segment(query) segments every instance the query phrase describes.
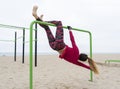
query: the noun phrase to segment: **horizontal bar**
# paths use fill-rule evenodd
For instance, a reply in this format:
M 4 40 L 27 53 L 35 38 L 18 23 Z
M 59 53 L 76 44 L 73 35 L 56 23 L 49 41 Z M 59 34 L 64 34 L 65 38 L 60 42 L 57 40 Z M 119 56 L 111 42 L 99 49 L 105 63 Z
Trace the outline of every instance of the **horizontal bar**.
M 31 42 L 29 41 L 25 41 L 25 43 Z M 32 40 L 35 41 L 37 40 Z
M 20 39 L 24 37 L 22 36 L 21 36 L 16 39 Z
M 9 28 L 19 29 L 23 30 L 23 28 L 28 29 L 30 28 L 21 27 L 17 26 L 13 26 L 9 25 L 0 24 L 0 27 Z
M 0 40 L 0 41 L 9 42 L 16 42 L 13 40 Z
M 105 63 L 110 62 L 120 62 L 120 60 L 106 60 Z
M 40 21 L 34 21 L 31 23 L 35 24 L 33 23 L 45 24 L 51 26 L 55 26 L 56 28 L 56 25 L 51 23 L 44 22 Z M 86 30 L 74 28 L 71 29 L 74 30 L 75 30 L 88 33 L 92 33 L 91 32 Z M 63 26 L 63 28 L 68 29 L 67 26 Z
M 24 29 L 29 30 L 31 28 L 23 27 L 16 26 L 8 25 L 0 24 L 0 27 L 6 28 L 10 28 L 23 30 Z M 33 30 L 35 30 L 34 28 Z

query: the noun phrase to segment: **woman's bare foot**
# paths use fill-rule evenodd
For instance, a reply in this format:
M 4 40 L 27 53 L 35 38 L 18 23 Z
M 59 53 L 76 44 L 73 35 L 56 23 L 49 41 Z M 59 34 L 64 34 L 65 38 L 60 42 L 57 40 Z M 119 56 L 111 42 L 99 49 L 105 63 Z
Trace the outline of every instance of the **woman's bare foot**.
M 32 15 L 37 19 L 38 18 L 37 13 L 38 6 L 36 4 L 34 7 L 33 5 Z
M 43 13 L 41 16 L 40 14 L 40 18 L 43 22 L 43 15 L 44 17 Z

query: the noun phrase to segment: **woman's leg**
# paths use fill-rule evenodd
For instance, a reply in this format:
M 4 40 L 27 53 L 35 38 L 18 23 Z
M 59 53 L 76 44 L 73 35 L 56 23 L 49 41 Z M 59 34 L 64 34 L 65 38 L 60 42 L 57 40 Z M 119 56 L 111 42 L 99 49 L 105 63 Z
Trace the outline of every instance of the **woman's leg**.
M 43 25 L 39 24 L 41 26 L 45 29 L 48 39 L 50 45 L 54 43 L 53 42 L 55 41 L 55 39 L 50 29 L 47 25 Z M 38 21 L 41 21 L 41 19 L 39 18 L 35 19 Z
M 55 46 L 55 50 L 59 51 L 60 50 L 64 48 L 66 46 L 64 42 L 64 34 L 63 30 L 62 23 L 61 21 L 47 21 L 47 22 L 55 24 L 57 28 L 56 29 L 55 43 L 56 45 Z
M 64 43 L 63 34 L 65 34 L 63 32 L 62 24 L 61 21 L 46 21 L 50 23 L 52 23 L 56 25 L 57 29 L 56 29 L 56 35 L 55 38 L 54 37 L 50 29 L 47 25 L 42 25 L 42 27 L 45 29 L 49 41 L 49 44 L 51 46 L 51 48 L 58 51 L 62 49 L 65 47 L 65 43 Z M 41 19 L 39 18 L 36 20 L 41 21 Z M 40 25 L 41 26 L 41 25 Z
M 57 28 L 56 31 L 56 35 L 55 39 L 59 41 L 60 40 L 62 42 L 64 42 L 63 38 L 64 34 L 62 26 L 62 22 L 61 21 L 57 21 L 53 20 L 55 21 L 44 21 L 50 23 L 55 24 Z
M 56 36 L 56 40 L 60 40 L 59 39 L 63 40 L 63 32 L 62 25 L 61 21 L 46 21 L 46 22 L 55 24 L 57 27 Z M 34 6 L 33 9 L 32 13 L 36 20 L 40 21 L 44 21 L 42 19 L 43 15 L 40 16 L 40 18 L 37 14 L 37 12 L 38 6 Z M 38 24 L 46 30 L 46 31 L 49 30 L 49 33 L 52 34 L 49 27 L 46 25 L 44 25 Z
M 58 21 L 57 25 L 56 36 L 57 37 L 55 37 L 57 41 L 59 41 L 63 42 L 63 38 L 64 34 L 62 26 L 62 22 L 60 21 Z
M 57 49 L 58 51 L 62 49 L 66 46 L 64 42 L 64 33 L 62 25 L 62 22 L 60 21 L 58 21 L 57 26 L 56 34 L 55 38 L 57 43 L 59 43 L 57 45 Z
M 44 25 L 38 24 L 45 29 L 48 39 L 49 43 L 50 45 L 50 43 L 55 41 L 55 39 L 50 29 L 47 25 Z M 37 12 L 38 6 L 34 6 L 32 12 L 32 14 L 36 20 L 41 21 L 42 21 L 42 19 L 43 15 L 41 15 L 40 19 L 39 16 L 38 17 Z
M 40 16 L 40 18 L 37 14 L 37 12 L 38 6 L 33 6 L 32 14 L 36 20 L 40 21 L 44 21 L 42 19 L 43 15 Z M 48 29 L 48 26 L 47 25 L 43 25 L 39 24 L 40 26 L 46 29 Z
M 64 48 L 65 46 L 64 42 L 63 41 L 63 30 L 61 21 L 49 21 L 47 22 L 52 23 L 56 25 L 57 27 L 56 33 L 56 37 L 55 39 L 50 29 L 47 25 L 44 25 L 38 24 L 45 29 L 46 33 L 48 38 L 49 44 L 50 45 L 52 49 L 56 50 L 60 50 Z M 33 13 L 32 13 L 36 20 L 41 21 L 43 21 L 41 17 L 42 17 L 41 15 L 40 19 L 38 15 L 37 17 L 37 11 L 38 7 L 36 6 L 35 6 L 33 8 Z

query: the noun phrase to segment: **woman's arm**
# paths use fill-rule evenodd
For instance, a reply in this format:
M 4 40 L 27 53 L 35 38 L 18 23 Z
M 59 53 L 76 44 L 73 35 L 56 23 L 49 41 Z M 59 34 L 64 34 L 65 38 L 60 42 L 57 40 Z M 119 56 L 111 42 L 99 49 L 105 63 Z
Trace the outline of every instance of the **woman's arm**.
M 76 46 L 76 44 L 73 34 L 71 30 L 69 30 L 70 39 L 72 44 L 72 47 Z
M 91 69 L 90 66 L 87 65 L 82 63 L 83 62 L 77 61 L 75 64 L 79 66 L 83 67 L 90 70 Z
M 71 30 L 72 30 L 72 27 L 71 26 L 67 26 L 67 27 L 69 31 L 70 38 L 72 45 L 72 47 L 77 47 L 76 44 L 74 37 L 74 36 Z

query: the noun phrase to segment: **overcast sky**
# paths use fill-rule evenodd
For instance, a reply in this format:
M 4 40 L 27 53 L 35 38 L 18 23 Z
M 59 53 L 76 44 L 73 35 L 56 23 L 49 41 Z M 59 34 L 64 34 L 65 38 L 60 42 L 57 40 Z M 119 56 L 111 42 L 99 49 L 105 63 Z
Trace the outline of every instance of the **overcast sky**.
M 120 0 L 1 0 L 0 5 L 0 24 L 14 25 L 15 26 L 28 27 L 29 29 L 30 24 L 34 19 L 32 16 L 32 9 L 33 5 L 37 4 L 39 7 L 38 12 L 39 16 L 40 14 L 44 14 L 44 20 L 61 20 L 65 26 L 69 25 L 75 28 L 84 29 L 92 32 L 93 44 L 93 52 L 96 53 L 120 53 L 120 39 L 119 41 L 120 35 Z M 77 32 L 74 31 L 75 39 L 79 47 L 81 52 L 89 52 L 89 39 L 88 34 Z M 54 52 L 54 51 L 50 49 L 46 36 L 44 29 L 40 29 L 38 33 L 38 51 L 41 52 Z M 9 40 L 14 39 L 14 31 L 16 30 L 6 29 L 0 28 L 0 40 L 6 39 Z M 14 43 L 0 42 L 0 52 L 6 52 L 13 51 L 14 47 L 13 46 Z M 65 40 L 68 45 L 71 45 L 69 41 L 69 35 L 67 29 L 65 32 Z M 22 39 L 18 41 L 18 51 L 22 51 Z M 22 31 L 18 30 L 17 29 L 18 35 L 19 36 L 17 37 L 22 36 Z M 29 40 L 29 31 L 27 31 L 26 34 L 26 40 Z M 26 44 L 26 51 L 29 51 L 29 44 Z M 53 32 L 54 33 L 55 29 Z

